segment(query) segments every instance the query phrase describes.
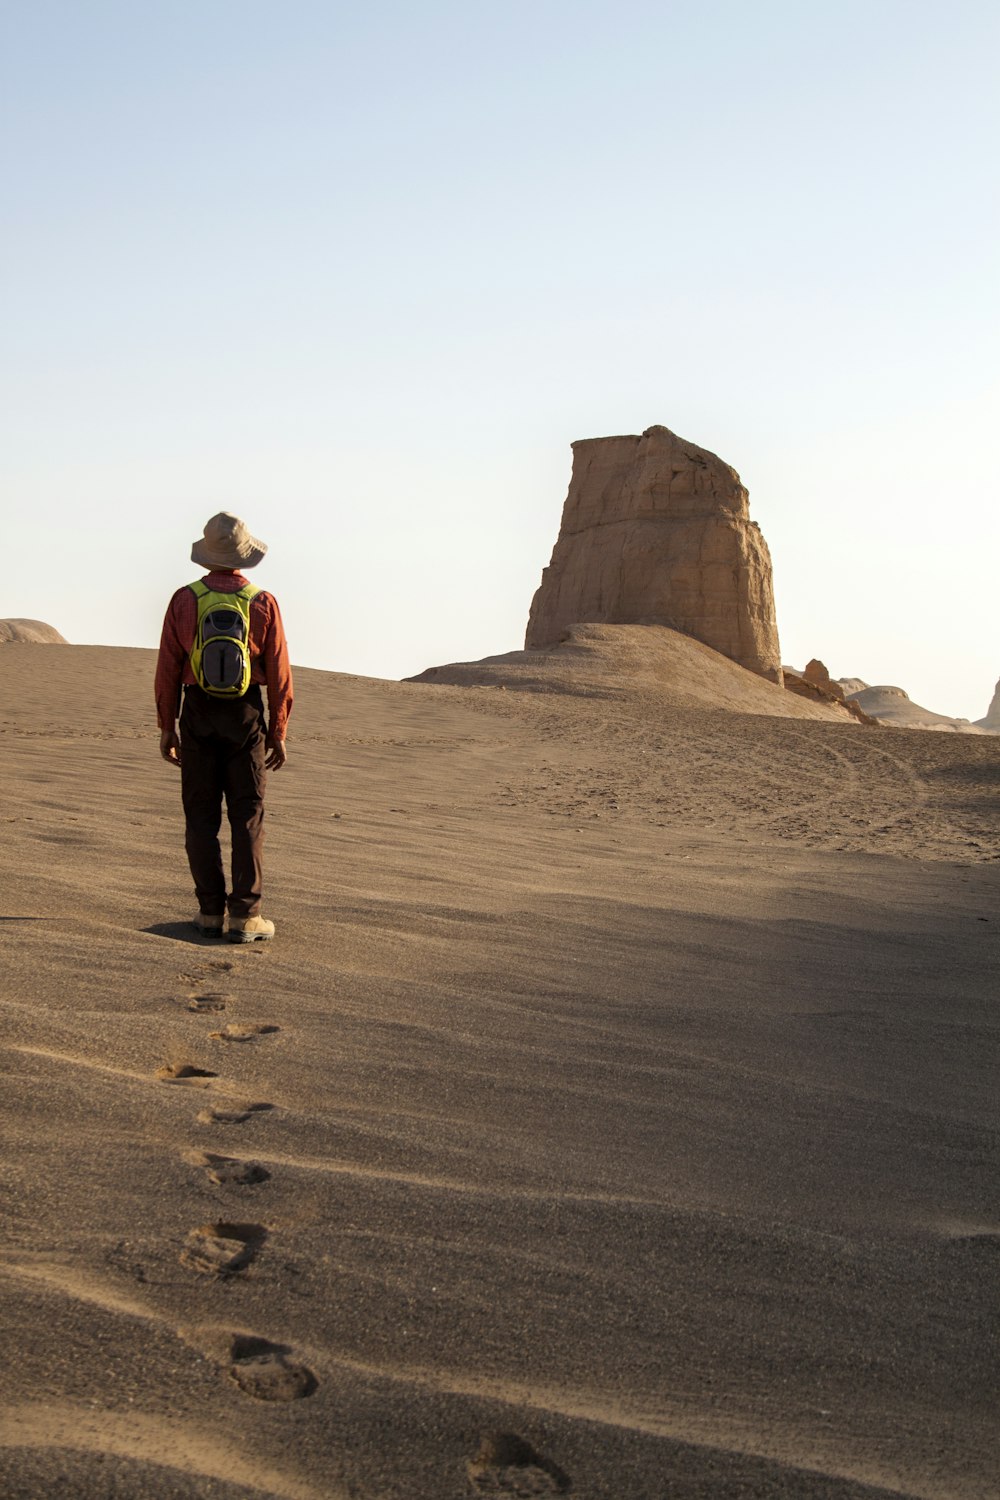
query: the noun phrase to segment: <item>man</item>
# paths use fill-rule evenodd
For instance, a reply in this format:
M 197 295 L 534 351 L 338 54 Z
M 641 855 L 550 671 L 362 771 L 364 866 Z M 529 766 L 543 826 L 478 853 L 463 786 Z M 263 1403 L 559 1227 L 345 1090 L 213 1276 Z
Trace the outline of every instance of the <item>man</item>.
M 194 926 L 205 936 L 223 936 L 228 897 L 219 838 L 223 797 L 226 803 L 232 842 L 232 888 L 228 898 L 228 937 L 236 943 L 272 939 L 275 924 L 261 916 L 264 769 L 277 771 L 286 763 L 286 727 L 293 696 L 287 645 L 277 601 L 268 593 L 255 589 L 242 574 L 259 563 L 267 550 L 235 515 L 224 511 L 210 519 L 191 551 L 191 560 L 207 571 L 206 578 L 178 590 L 172 597 L 164 621 L 155 680 L 161 756 L 180 769 L 186 828 L 186 848 L 199 906 Z M 211 633 L 205 622 L 213 619 L 233 622 L 219 647 L 218 660 L 243 671 L 232 680 L 206 676 L 211 648 L 205 638 Z M 262 685 L 267 687 L 268 723 L 265 731 Z

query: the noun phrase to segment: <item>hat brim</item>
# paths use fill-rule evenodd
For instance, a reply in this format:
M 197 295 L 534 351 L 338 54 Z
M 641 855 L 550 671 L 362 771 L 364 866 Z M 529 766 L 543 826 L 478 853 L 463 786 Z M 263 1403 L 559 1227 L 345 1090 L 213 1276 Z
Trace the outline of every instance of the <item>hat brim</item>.
M 191 560 L 198 565 L 209 570 L 218 569 L 231 569 L 242 570 L 255 567 L 261 562 L 267 551 L 267 546 L 256 539 L 249 537 L 247 546 L 244 550 L 236 546 L 212 548 L 203 537 L 193 544 L 191 552 Z

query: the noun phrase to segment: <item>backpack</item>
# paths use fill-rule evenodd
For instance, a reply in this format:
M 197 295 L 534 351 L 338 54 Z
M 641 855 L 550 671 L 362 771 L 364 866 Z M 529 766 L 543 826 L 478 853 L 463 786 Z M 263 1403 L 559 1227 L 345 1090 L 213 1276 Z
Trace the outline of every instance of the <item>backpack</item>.
M 248 583 L 237 592 L 218 592 L 210 589 L 200 580 L 189 585 L 197 600 L 197 619 L 194 642 L 189 660 L 197 685 L 210 696 L 221 698 L 240 698 L 248 691 L 251 677 L 249 614 L 251 600 L 261 591 Z

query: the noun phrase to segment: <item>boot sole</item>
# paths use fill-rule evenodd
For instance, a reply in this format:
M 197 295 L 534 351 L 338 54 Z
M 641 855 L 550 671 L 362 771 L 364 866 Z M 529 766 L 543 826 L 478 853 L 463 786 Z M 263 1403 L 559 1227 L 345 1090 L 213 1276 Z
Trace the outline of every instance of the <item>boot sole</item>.
M 230 931 L 227 935 L 230 943 L 248 944 L 258 941 L 269 941 L 273 939 L 274 934 L 245 934 L 241 932 L 236 932 Z

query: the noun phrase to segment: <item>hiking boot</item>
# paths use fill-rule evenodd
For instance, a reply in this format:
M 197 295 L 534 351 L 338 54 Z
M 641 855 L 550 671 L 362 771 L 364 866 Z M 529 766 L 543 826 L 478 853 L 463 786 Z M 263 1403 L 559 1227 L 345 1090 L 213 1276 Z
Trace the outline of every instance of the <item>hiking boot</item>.
M 270 940 L 275 935 L 275 927 L 273 922 L 258 915 L 242 918 L 230 917 L 228 935 L 230 942 L 245 943 L 261 940 Z
M 223 933 L 225 918 L 224 914 L 208 914 L 200 912 L 193 918 L 193 924 L 198 932 L 204 937 L 222 937 Z

